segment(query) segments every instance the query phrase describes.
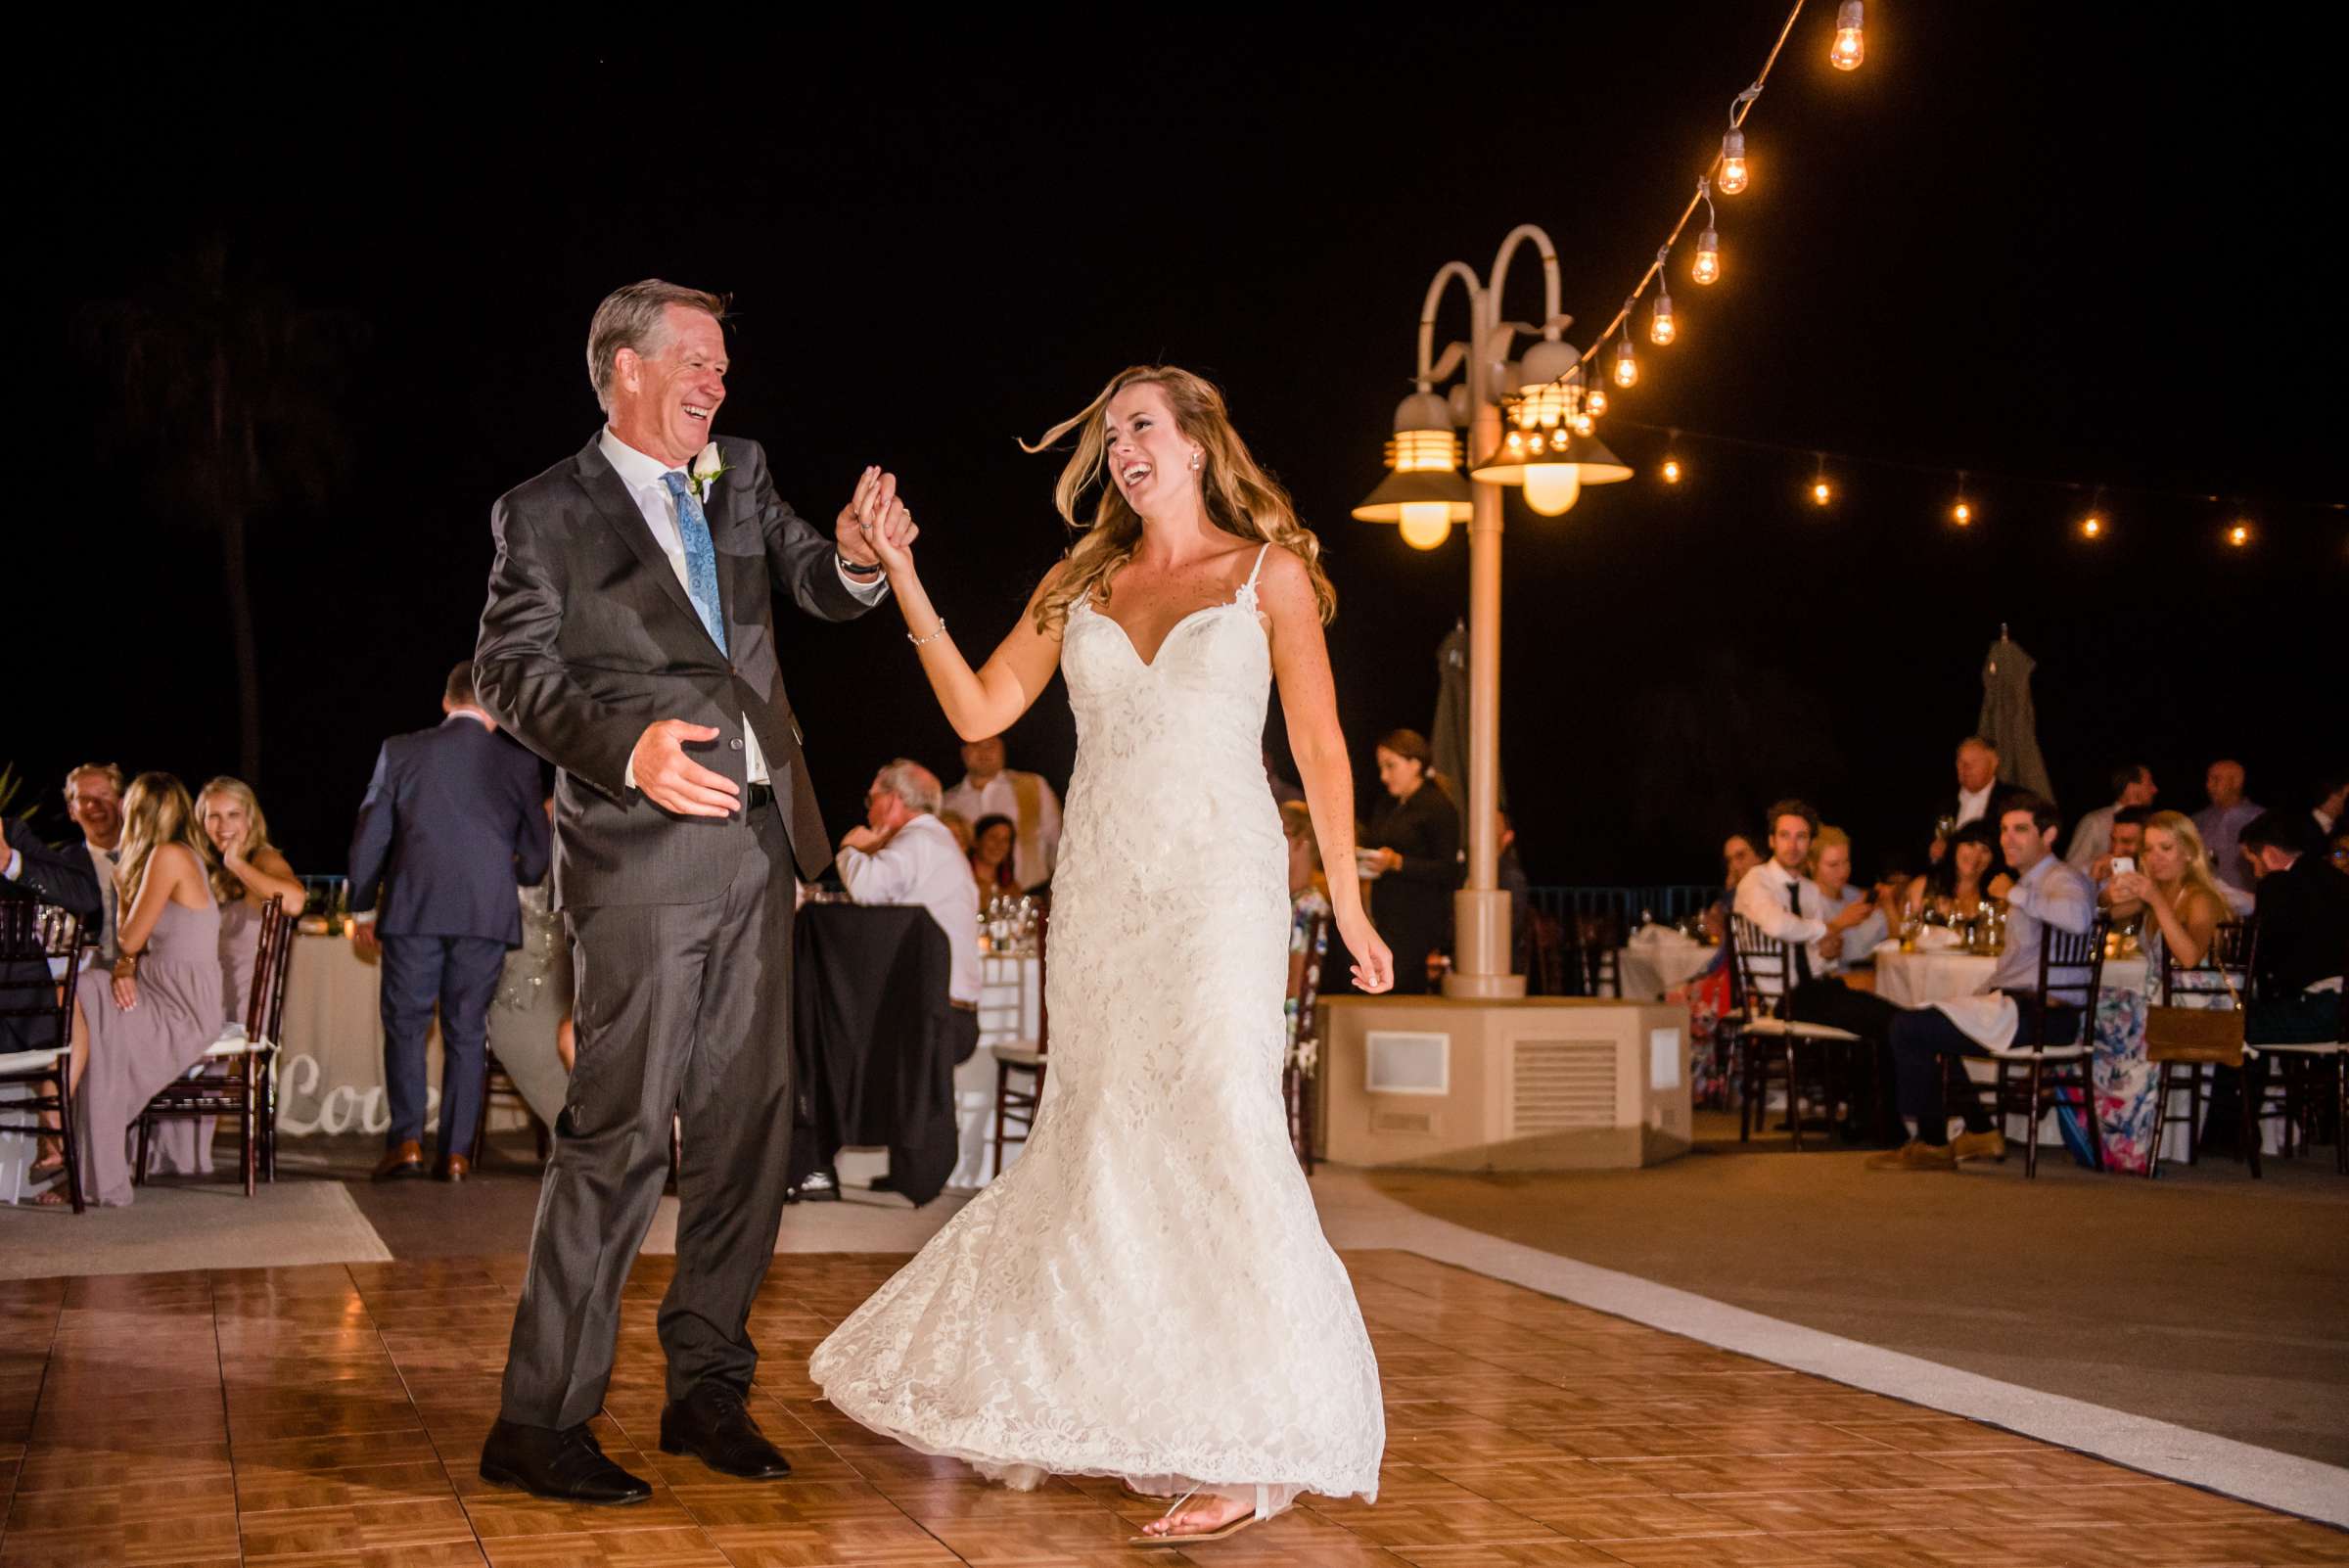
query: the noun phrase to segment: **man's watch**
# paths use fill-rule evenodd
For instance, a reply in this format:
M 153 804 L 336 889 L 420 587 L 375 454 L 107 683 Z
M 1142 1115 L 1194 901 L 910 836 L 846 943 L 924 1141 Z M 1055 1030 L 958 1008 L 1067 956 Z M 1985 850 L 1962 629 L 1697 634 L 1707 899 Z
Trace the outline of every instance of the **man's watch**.
M 863 564 L 854 562 L 836 550 L 836 557 L 840 570 L 852 576 L 863 577 L 879 576 L 883 570 L 879 563 Z

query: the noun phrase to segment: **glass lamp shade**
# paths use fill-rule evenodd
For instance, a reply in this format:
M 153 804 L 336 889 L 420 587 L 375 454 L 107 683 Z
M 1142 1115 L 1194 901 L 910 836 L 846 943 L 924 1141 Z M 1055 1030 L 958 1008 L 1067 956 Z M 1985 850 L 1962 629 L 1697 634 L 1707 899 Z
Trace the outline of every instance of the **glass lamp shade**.
M 1453 522 L 1444 503 L 1405 503 L 1399 529 L 1403 540 L 1412 548 L 1425 551 L 1437 548 L 1449 537 Z
M 1473 512 L 1469 483 L 1453 470 L 1429 471 L 1392 470 L 1365 500 L 1353 509 L 1352 516 L 1359 521 L 1387 524 L 1407 524 L 1417 517 L 1423 525 L 1439 509 L 1447 522 L 1468 522 Z
M 1479 482 L 1526 487 L 1529 507 L 1543 515 L 1557 515 L 1574 505 L 1584 484 L 1614 483 L 1630 479 L 1634 472 L 1594 437 L 1575 436 L 1570 443 L 1545 441 L 1540 452 L 1522 445 L 1513 452 L 1505 439 L 1493 455 L 1474 469 L 1471 476 Z

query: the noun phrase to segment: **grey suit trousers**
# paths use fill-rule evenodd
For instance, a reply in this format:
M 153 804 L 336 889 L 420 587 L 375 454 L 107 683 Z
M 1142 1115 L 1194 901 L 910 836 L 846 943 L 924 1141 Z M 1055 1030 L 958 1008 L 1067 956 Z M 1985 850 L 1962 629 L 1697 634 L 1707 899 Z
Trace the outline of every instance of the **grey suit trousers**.
M 754 846 L 719 896 L 699 903 L 603 906 L 570 911 L 576 955 L 576 1065 L 542 1190 L 503 1384 L 504 1419 L 558 1430 L 586 1421 L 600 1409 L 613 1366 L 622 1287 L 659 1203 L 668 1163 L 671 1112 L 682 1121 L 676 1269 L 658 1315 L 671 1401 L 707 1380 L 747 1392 L 758 1360 L 746 1319 L 772 1259 L 787 1184 L 787 1141 L 792 1128 L 791 967 L 794 892 L 791 850 L 775 811 L 753 809 Z

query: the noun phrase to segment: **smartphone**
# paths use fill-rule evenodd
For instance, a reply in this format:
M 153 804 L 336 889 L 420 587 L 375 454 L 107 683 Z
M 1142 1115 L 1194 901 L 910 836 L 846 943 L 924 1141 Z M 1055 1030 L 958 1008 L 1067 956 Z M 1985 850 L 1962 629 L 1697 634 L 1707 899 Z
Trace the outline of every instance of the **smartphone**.
M 2111 874 L 2116 875 L 2133 873 L 2137 870 L 2135 858 L 2129 856 L 2115 856 L 2111 862 Z

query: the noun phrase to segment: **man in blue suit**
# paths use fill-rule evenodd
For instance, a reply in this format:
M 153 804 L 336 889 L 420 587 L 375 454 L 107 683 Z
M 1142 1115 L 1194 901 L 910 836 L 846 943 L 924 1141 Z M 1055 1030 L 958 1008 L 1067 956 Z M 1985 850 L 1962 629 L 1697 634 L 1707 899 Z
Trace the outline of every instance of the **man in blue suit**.
M 386 1079 L 391 1118 L 386 1155 L 374 1173 L 376 1180 L 424 1176 L 427 1038 L 438 1003 L 444 1057 L 437 1176 L 443 1180 L 464 1180 L 483 1103 L 485 1021 L 507 950 L 522 943 L 517 888 L 542 880 L 550 866 L 551 841 L 537 758 L 503 735 L 476 699 L 472 663 L 457 664 L 447 679 L 441 725 L 385 742 L 357 818 L 349 858 L 350 905 L 362 953 L 380 952 Z

